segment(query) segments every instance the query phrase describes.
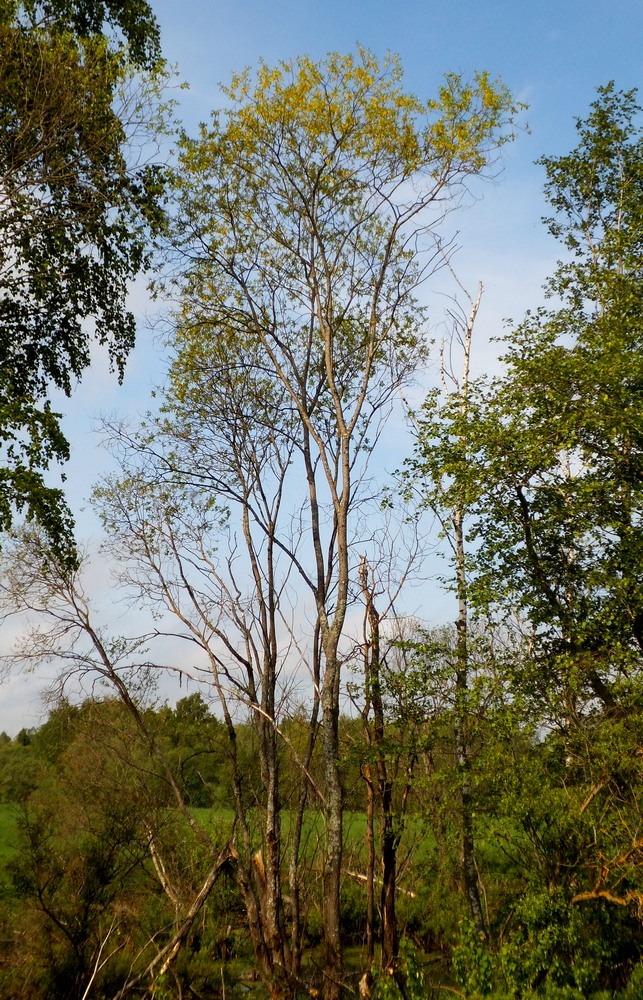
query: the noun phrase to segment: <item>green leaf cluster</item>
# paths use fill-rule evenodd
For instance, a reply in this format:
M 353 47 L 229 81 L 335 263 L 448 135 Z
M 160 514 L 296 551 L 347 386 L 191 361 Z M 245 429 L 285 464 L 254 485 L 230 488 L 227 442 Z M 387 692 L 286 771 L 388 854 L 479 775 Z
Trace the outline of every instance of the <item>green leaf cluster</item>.
M 602 87 L 587 119 L 578 123 L 579 145 L 567 156 L 542 160 L 547 172 L 546 194 L 556 213 L 548 225 L 569 251 L 547 287 L 557 306 L 531 314 L 506 338 L 505 375 L 472 385 L 466 409 L 455 399 L 429 398 L 422 416 L 415 475 L 426 474 L 425 499 L 431 506 L 463 504 L 469 518 L 471 597 L 480 609 L 512 610 L 528 624 L 554 675 L 563 678 L 578 695 L 593 695 L 606 704 L 633 696 L 632 682 L 642 648 L 643 594 L 639 569 L 643 552 L 643 464 L 641 302 L 641 166 L 643 135 L 635 94 Z
M 148 263 L 149 233 L 161 225 L 162 170 L 152 162 L 134 165 L 133 134 L 151 133 L 162 73 L 156 22 L 146 0 L 128 4 L 56 0 L 50 3 L 3 3 L 0 9 L 0 435 L 0 530 L 8 530 L 18 510 L 39 521 L 71 559 L 72 521 L 61 491 L 46 484 L 45 473 L 50 464 L 68 459 L 69 448 L 49 399 L 52 386 L 68 395 L 90 362 L 92 342 L 107 345 L 112 366 L 122 378 L 126 358 L 134 343 L 135 323 L 125 301 L 129 282 Z

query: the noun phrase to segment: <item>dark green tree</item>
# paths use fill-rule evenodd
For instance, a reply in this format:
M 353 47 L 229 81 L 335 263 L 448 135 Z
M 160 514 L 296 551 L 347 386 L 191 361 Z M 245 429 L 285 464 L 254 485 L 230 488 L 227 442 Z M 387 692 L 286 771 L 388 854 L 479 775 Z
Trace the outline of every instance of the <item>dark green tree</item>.
M 150 4 L 143 0 L 125 3 L 120 0 L 3 0 L 0 4 L 0 24 L 17 27 L 30 31 L 40 28 L 46 28 L 56 33 L 70 33 L 78 39 L 87 39 L 99 36 L 107 36 L 114 52 L 126 44 L 131 58 L 137 67 L 151 69 L 160 58 L 160 38 L 159 27 Z
M 618 93 L 612 84 L 602 88 L 587 120 L 577 122 L 580 144 L 568 156 L 541 160 L 547 174 L 546 194 L 556 213 L 547 223 L 552 234 L 563 240 L 568 254 L 546 287 L 557 307 L 531 313 L 507 339 L 506 374 L 488 385 L 472 385 L 468 409 L 461 411 L 457 399 L 439 408 L 434 397 L 427 404 L 419 443 L 428 476 L 465 496 L 477 545 L 472 583 L 478 607 L 517 611 L 533 634 L 534 650 L 548 661 L 539 690 L 551 708 L 563 700 L 571 718 L 589 698 L 612 711 L 632 696 L 643 643 L 643 593 L 639 570 L 642 553 L 643 456 L 641 319 L 643 298 L 643 133 L 634 92 Z M 463 437 L 469 444 L 465 451 L 456 446 Z
M 635 91 L 620 92 L 611 84 L 601 87 L 586 119 L 577 121 L 578 145 L 567 156 L 544 158 L 546 194 L 554 213 L 546 225 L 566 250 L 546 288 L 552 304 L 531 314 L 507 337 L 506 372 L 489 384 L 472 385 L 466 411 L 455 398 L 441 407 L 434 396 L 426 405 L 418 449 L 426 477 L 455 499 L 463 497 L 469 517 L 468 595 L 474 608 L 506 623 L 516 621 L 527 640 L 522 655 L 501 672 L 512 713 L 524 712 L 523 725 L 534 734 L 534 752 L 506 771 L 502 836 L 524 883 L 505 931 L 512 941 L 510 982 L 541 991 L 565 985 L 582 992 L 589 982 L 612 990 L 622 984 L 640 953 L 634 930 L 643 898 L 643 847 L 640 836 L 643 592 L 640 570 L 643 554 L 643 340 L 643 125 Z M 626 932 L 631 950 L 626 959 L 618 950 Z M 600 937 L 601 955 L 591 952 Z
M 179 700 L 173 710 L 167 706 L 154 714 L 154 728 L 165 749 L 165 753 L 185 797 L 192 807 L 211 807 L 217 801 L 226 801 L 230 794 L 226 784 L 220 784 L 224 768 L 222 764 L 226 757 L 226 734 L 221 722 L 210 713 L 209 706 L 198 691 Z
M 69 553 L 73 523 L 61 491 L 46 484 L 45 472 L 52 461 L 64 461 L 70 452 L 57 414 L 52 411 L 49 396 L 52 386 L 69 395 L 91 360 L 92 340 L 108 346 L 112 366 L 122 378 L 126 356 L 134 343 L 135 323 L 125 303 L 129 281 L 147 265 L 149 233 L 161 225 L 162 168 L 148 159 L 149 149 L 133 148 L 153 136 L 161 73 L 158 27 L 146 0 L 126 4 L 75 0 L 19 3 L 3 0 L 0 4 L 0 529 L 7 530 L 19 511 L 41 523 L 60 550 Z

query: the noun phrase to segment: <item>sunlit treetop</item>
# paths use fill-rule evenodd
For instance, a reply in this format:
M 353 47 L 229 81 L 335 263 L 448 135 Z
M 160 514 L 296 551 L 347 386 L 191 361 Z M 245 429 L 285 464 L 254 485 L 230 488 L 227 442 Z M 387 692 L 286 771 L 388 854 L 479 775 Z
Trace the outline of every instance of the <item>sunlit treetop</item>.
M 224 91 L 230 106 L 227 116 L 230 139 L 241 138 L 246 146 L 252 146 L 252 134 L 259 146 L 266 130 L 274 129 L 274 139 L 312 154 L 317 167 L 328 166 L 340 154 L 344 157 L 353 156 L 376 167 L 386 164 L 409 175 L 418 170 L 480 172 L 488 166 L 495 150 L 514 137 L 510 124 L 520 108 L 501 81 L 492 81 L 487 73 L 476 74 L 472 82 L 467 82 L 458 74 L 447 74 L 436 98 L 424 102 L 403 88 L 403 72 L 399 57 L 390 54 L 381 61 L 361 46 L 354 54 L 332 53 L 318 63 L 306 56 L 271 67 L 262 64 L 255 76 L 248 70 L 236 76 Z

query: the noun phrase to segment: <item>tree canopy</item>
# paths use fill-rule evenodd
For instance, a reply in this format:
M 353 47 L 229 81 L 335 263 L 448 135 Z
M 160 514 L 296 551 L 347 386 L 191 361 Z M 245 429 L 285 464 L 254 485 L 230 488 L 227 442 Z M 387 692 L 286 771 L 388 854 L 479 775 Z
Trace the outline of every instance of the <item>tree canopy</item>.
M 126 44 L 131 61 L 138 67 L 152 68 L 160 57 L 160 30 L 151 6 L 144 0 L 134 0 L 125 4 L 120 0 L 2 0 L 0 7 L 0 26 L 18 28 L 30 32 L 38 28 L 62 34 L 69 34 L 78 39 L 88 39 L 100 36 L 109 38 L 111 48 L 116 50 Z
M 551 745 L 560 744 L 566 768 L 542 800 L 529 778 L 506 783 L 538 850 L 549 884 L 549 900 L 525 902 L 525 934 L 537 911 L 553 906 L 555 884 L 560 897 L 547 918 L 574 936 L 582 925 L 573 908 L 601 900 L 634 913 L 641 900 L 640 764 L 643 645 L 641 573 L 643 496 L 641 398 L 643 345 L 641 341 L 642 110 L 634 92 L 621 92 L 611 83 L 600 89 L 587 117 L 577 122 L 579 144 L 566 156 L 544 158 L 546 193 L 555 214 L 545 221 L 553 235 L 562 240 L 567 251 L 546 287 L 554 305 L 529 314 L 506 338 L 505 374 L 470 386 L 466 408 L 457 394 L 442 401 L 431 395 L 420 421 L 413 479 L 429 505 L 461 503 L 469 533 L 468 591 L 473 607 L 489 629 L 516 630 L 525 641 L 519 658 L 503 675 L 514 702 Z M 517 979 L 538 986 L 551 974 L 524 966 Z M 561 865 L 554 864 L 547 845 L 574 845 Z M 584 990 L 580 968 L 574 986 Z M 592 827 L 590 816 L 603 817 Z
M 9 528 L 17 510 L 43 523 L 56 545 L 71 552 L 72 520 L 60 490 L 46 484 L 45 472 L 51 461 L 68 458 L 68 445 L 48 398 L 52 386 L 69 395 L 91 359 L 91 341 L 108 345 L 112 364 L 120 379 L 135 336 L 135 321 L 125 302 L 130 280 L 146 265 L 149 231 L 159 227 L 162 171 L 144 156 L 139 145 L 153 138 L 159 59 L 158 28 L 147 2 L 128 4 L 90 2 L 2 3 L 0 19 L 0 529 Z

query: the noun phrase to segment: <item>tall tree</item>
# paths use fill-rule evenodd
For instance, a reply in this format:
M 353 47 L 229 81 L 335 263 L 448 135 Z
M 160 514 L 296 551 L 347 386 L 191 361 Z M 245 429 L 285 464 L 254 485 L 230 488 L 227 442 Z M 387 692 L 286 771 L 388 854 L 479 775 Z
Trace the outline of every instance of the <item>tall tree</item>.
M 547 223 L 551 232 L 563 242 L 568 254 L 547 286 L 558 307 L 531 314 L 508 339 L 507 374 L 480 393 L 469 426 L 473 438 L 468 479 L 478 491 L 479 595 L 518 607 L 534 631 L 536 648 L 548 662 L 541 675 L 541 694 L 553 705 L 562 698 L 570 720 L 578 715 L 589 697 L 618 715 L 631 697 L 643 647 L 643 594 L 639 570 L 642 552 L 642 434 L 640 399 L 643 382 L 641 331 L 643 220 L 643 128 L 634 92 L 619 93 L 612 84 L 601 89 L 587 119 L 577 122 L 580 144 L 567 156 L 542 159 L 547 175 L 546 194 L 556 214 Z
M 146 264 L 149 232 L 161 223 L 159 204 L 162 174 L 159 167 L 141 157 L 141 146 L 154 137 L 160 66 L 158 26 L 146 0 L 126 4 L 88 0 L 19 3 L 2 0 L 0 16 L 0 530 L 9 528 L 18 510 L 41 522 L 59 549 L 71 555 L 72 520 L 61 491 L 46 484 L 45 473 L 51 461 L 66 460 L 70 449 L 48 399 L 51 386 L 69 393 L 90 362 L 92 340 L 108 345 L 112 364 L 121 379 L 126 358 L 134 342 L 135 323 L 125 303 L 129 282 Z
M 316 731 L 318 697 L 324 772 L 323 910 L 326 996 L 338 997 L 343 976 L 339 902 L 342 865 L 342 793 L 338 729 L 343 641 L 355 567 L 350 552 L 369 491 L 364 489 L 368 460 L 393 397 L 423 356 L 422 315 L 413 296 L 419 283 L 435 264 L 439 225 L 461 186 L 487 169 L 507 136 L 515 108 L 509 94 L 482 74 L 471 84 L 449 75 L 436 100 L 424 103 L 401 89 L 401 70 L 395 58 L 380 64 L 361 49 L 355 56 L 331 55 L 318 65 L 304 58 L 236 77 L 226 92 L 228 106 L 196 140 L 184 140 L 179 183 L 176 357 L 167 403 L 168 414 L 155 475 L 162 478 L 163 468 L 236 513 L 253 586 L 239 592 L 236 575 L 226 587 L 238 626 L 243 608 L 243 646 L 253 654 L 243 657 L 227 635 L 227 657 L 210 657 L 221 690 L 235 684 L 265 730 L 266 761 L 274 851 L 271 872 L 276 914 L 280 911 L 278 824 L 281 796 L 274 738 L 279 723 L 276 687 L 286 652 L 279 648 L 280 622 L 308 620 L 306 634 L 288 640 L 308 665 L 315 692 L 310 731 Z M 284 601 L 303 588 L 312 598 L 313 608 L 294 614 Z M 244 679 L 231 681 L 230 655 L 244 671 Z M 271 961 L 281 967 L 283 947 L 276 944 Z
M 474 672 L 470 649 L 472 642 L 469 601 L 468 559 L 466 549 L 466 527 L 472 496 L 468 481 L 463 472 L 470 460 L 469 410 L 472 338 L 483 292 L 481 283 L 475 299 L 459 287 L 469 306 L 464 309 L 456 296 L 449 312 L 453 325 L 450 342 L 441 346 L 440 367 L 442 389 L 430 393 L 416 422 L 416 450 L 414 458 L 407 463 L 406 487 L 419 495 L 419 506 L 429 508 L 436 518 L 452 562 L 452 573 L 447 583 L 456 597 L 455 643 L 444 642 L 441 649 L 432 636 L 422 652 L 422 644 L 418 643 L 418 651 L 428 666 L 438 653 L 438 658 L 450 662 L 453 691 L 453 723 L 454 745 L 459 781 L 461 834 L 462 878 L 472 920 L 479 938 L 484 939 L 486 932 L 480 897 L 476 859 L 471 782 L 470 738 L 471 720 L 471 679 Z M 461 372 L 456 372 L 453 366 L 455 349 L 461 353 Z M 454 477 L 452 466 L 454 461 L 461 472 Z M 446 685 L 450 686 L 451 678 L 445 677 Z
M 425 356 L 424 317 L 415 300 L 416 288 L 439 259 L 439 225 L 469 179 L 485 173 L 508 137 L 515 106 L 506 90 L 482 75 L 471 84 L 449 75 L 436 100 L 424 103 L 402 90 L 400 65 L 392 58 L 380 65 L 366 50 L 352 56 L 332 55 L 317 65 L 306 58 L 235 78 L 226 93 L 228 106 L 196 140 L 184 139 L 177 181 L 179 197 L 172 248 L 177 303 L 171 342 L 175 354 L 161 414 L 142 434 L 119 433 L 124 473 L 98 491 L 113 550 L 123 561 L 125 580 L 147 604 L 169 611 L 181 622 L 180 631 L 204 654 L 197 672 L 219 704 L 228 734 L 232 785 L 236 812 L 234 862 L 259 971 L 271 993 L 291 994 L 301 988 L 302 902 L 310 856 L 302 844 L 304 811 L 309 798 L 318 800 L 323 814 L 322 846 L 313 859 L 321 874 L 325 953 L 324 990 L 329 1000 L 339 997 L 343 982 L 340 904 L 343 799 L 339 729 L 342 664 L 355 645 L 347 636 L 350 601 L 359 601 L 359 578 L 352 545 L 363 536 L 364 517 L 377 503 L 366 477 L 369 460 L 396 394 Z M 249 789 L 237 737 L 238 720 L 250 715 L 263 787 Z M 293 692 L 307 704 L 308 743 L 295 747 L 282 723 L 293 706 Z M 287 754 L 302 780 L 294 791 L 281 777 Z M 309 767 L 316 744 L 321 743 L 321 782 Z M 288 837 L 282 836 L 282 812 L 290 806 Z
M 506 373 L 489 383 L 471 384 L 466 411 L 454 400 L 429 421 L 434 442 L 427 455 L 440 456 L 439 474 L 466 498 L 470 518 L 469 595 L 475 607 L 518 622 L 530 641 L 517 668 L 506 671 L 504 683 L 511 686 L 513 706 L 530 705 L 533 730 L 562 748 L 564 764 L 546 774 L 550 786 L 537 804 L 524 797 L 514 814 L 546 859 L 546 892 L 559 891 L 571 926 L 576 908 L 601 902 L 636 913 L 641 899 L 641 844 L 639 839 L 643 590 L 641 580 L 643 492 L 641 389 L 643 382 L 641 329 L 643 222 L 643 126 L 635 92 L 620 92 L 611 84 L 601 88 L 587 118 L 577 122 L 579 143 L 569 155 L 541 160 L 547 174 L 546 193 L 555 214 L 546 223 L 567 251 L 546 288 L 556 306 L 533 313 L 507 338 Z M 543 967 L 534 980 L 540 983 L 547 974 Z M 555 837 L 556 822 L 566 832 Z

